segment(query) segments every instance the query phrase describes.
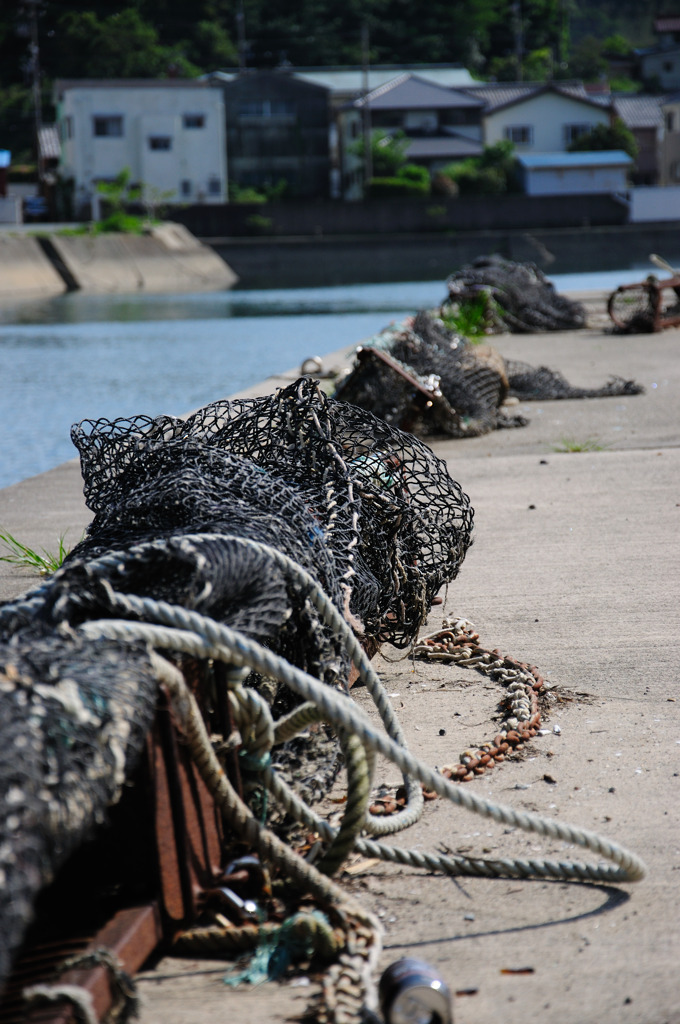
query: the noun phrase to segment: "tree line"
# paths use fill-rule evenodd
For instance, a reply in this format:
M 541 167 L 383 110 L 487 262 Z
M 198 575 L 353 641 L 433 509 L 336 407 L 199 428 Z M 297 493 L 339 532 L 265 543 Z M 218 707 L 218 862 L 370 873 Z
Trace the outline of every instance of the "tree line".
M 11 149 L 15 161 L 30 160 L 33 151 L 34 81 L 37 75 L 46 120 L 52 120 L 51 85 L 56 78 L 137 78 L 192 77 L 218 69 L 363 64 L 461 63 L 480 79 L 541 80 L 552 78 L 597 78 L 608 71 L 610 55 L 625 56 L 635 46 L 651 41 L 656 0 L 642 5 L 636 0 L 430 0 L 426 5 L 409 0 L 278 0 L 275 11 L 263 0 L 179 0 L 41 0 L 12 0 L 0 8 L 0 148 Z

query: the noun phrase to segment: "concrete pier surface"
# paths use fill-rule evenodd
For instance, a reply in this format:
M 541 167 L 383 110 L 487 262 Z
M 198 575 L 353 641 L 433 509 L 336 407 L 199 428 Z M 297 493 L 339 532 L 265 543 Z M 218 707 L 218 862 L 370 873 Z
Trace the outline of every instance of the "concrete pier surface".
M 535 665 L 554 686 L 543 720 L 547 733 L 466 786 L 484 798 L 587 828 L 630 849 L 647 863 L 647 876 L 639 883 L 620 885 L 446 878 L 412 868 L 368 862 L 340 882 L 381 918 L 385 931 L 379 969 L 407 954 L 429 961 L 453 990 L 455 1024 L 678 1024 L 680 1017 L 678 889 L 680 885 L 680 825 L 676 808 L 680 789 L 680 358 L 680 328 L 653 335 L 613 336 L 597 320 L 586 330 L 540 335 L 500 335 L 491 340 L 504 356 L 560 370 L 574 385 L 600 386 L 612 373 L 644 384 L 640 396 L 521 404 L 528 427 L 433 445 L 475 507 L 475 539 L 458 578 L 432 612 L 428 629 L 438 629 L 445 613 L 472 620 L 483 645 Z M 462 668 L 401 658 L 386 648 L 374 661 L 393 700 L 411 750 L 433 767 L 457 761 L 462 751 L 494 736 L 499 692 L 488 678 Z M 269 983 L 250 989 L 224 986 L 225 961 L 166 957 L 138 975 L 142 1024 L 221 1024 L 226 1020 L 265 1024 L 299 1019 L 316 987 Z M 406 848 L 492 857 L 518 856 L 594 861 L 590 853 L 508 829 L 438 800 L 427 802 L 421 822 L 390 840 Z M 76 461 L 0 491 L 0 526 L 31 546 L 55 549 L 61 533 L 75 543 L 90 517 L 84 506 Z M 27 572 L 0 562 L 0 599 L 16 595 L 36 582 Z M 380 761 L 375 782 L 398 782 L 398 769 Z M 260 394 L 288 381 L 286 376 L 263 382 Z M 362 688 L 353 697 L 370 711 Z M 347 353 L 325 358 L 327 368 Z

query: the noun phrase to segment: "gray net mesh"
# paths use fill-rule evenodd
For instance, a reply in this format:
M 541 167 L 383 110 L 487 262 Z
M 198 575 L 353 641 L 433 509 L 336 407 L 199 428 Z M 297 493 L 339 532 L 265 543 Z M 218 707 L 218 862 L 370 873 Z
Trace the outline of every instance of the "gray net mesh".
M 513 262 L 496 255 L 480 257 L 452 274 L 447 280 L 448 303 L 453 304 L 471 301 L 485 296 L 488 300 L 488 320 L 490 328 L 495 331 L 540 332 L 583 328 L 586 322 L 586 313 L 582 305 L 556 292 L 554 286 L 534 264 Z
M 536 368 L 519 361 L 504 359 L 497 350 L 485 344 L 474 344 L 448 328 L 436 313 L 421 310 L 416 316 L 386 329 L 358 352 L 351 372 L 338 383 L 335 394 L 337 399 L 368 409 L 390 424 L 425 435 L 443 434 L 453 437 L 479 436 L 494 429 L 525 426 L 528 420 L 520 414 L 510 414 L 502 405 L 509 395 L 525 401 L 605 397 L 636 394 L 645 390 L 638 383 L 613 376 L 604 386 L 593 388 L 572 387 L 560 372 L 543 366 Z
M 157 684 L 145 646 L 102 641 L 85 642 L 76 630 L 81 623 L 109 618 L 138 618 L 132 606 L 121 612 L 120 599 L 134 595 L 196 611 L 257 640 L 330 685 L 346 690 L 349 665 L 344 646 L 308 600 L 309 588 L 276 566 L 264 551 L 247 549 L 239 539 L 257 540 L 284 553 L 307 570 L 366 640 L 406 646 L 413 640 L 442 584 L 455 578 L 471 539 L 473 513 L 468 499 L 442 462 L 421 442 L 358 408 L 328 399 L 313 380 L 304 377 L 286 389 L 257 400 L 216 402 L 183 421 L 169 417 L 86 421 L 73 427 L 72 438 L 80 453 L 86 502 L 95 515 L 86 536 L 49 581 L 20 599 L 0 605 L 0 785 L 3 796 L 0 813 L 0 987 L 29 921 L 36 895 L 75 848 L 104 819 L 135 766 L 154 713 Z M 302 798 L 311 803 L 323 796 L 340 764 L 338 741 L 322 726 L 309 738 L 292 740 L 277 752 L 277 763 L 295 779 Z M 298 701 L 283 685 L 252 675 L 248 681 L 272 703 L 275 717 Z M 215 714 L 209 693 L 201 695 L 205 715 Z

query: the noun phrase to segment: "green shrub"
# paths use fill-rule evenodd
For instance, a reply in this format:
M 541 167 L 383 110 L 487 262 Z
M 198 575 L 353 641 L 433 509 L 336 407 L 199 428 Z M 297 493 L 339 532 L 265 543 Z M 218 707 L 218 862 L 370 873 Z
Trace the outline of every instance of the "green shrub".
M 94 223 L 92 232 L 96 234 L 116 232 L 120 233 L 137 234 L 142 234 L 145 230 L 145 223 L 142 217 L 134 215 L 128 214 L 123 211 L 116 211 L 111 214 L 102 220 Z
M 254 203 L 263 204 L 267 202 L 267 197 L 257 189 L 253 187 L 241 187 L 234 183 L 229 183 L 229 197 L 231 202 L 242 204 L 252 204 Z
M 368 195 L 372 198 L 427 196 L 430 190 L 429 182 L 414 181 L 398 177 L 380 177 L 371 179 L 368 185 Z
M 477 168 L 463 168 L 455 179 L 460 195 L 497 195 L 506 192 L 506 177 L 501 169 L 493 167 L 481 167 Z
M 271 218 L 258 214 L 252 214 L 246 218 L 246 225 L 253 233 L 260 234 L 265 234 L 270 233 L 273 226 L 273 221 Z
M 430 175 L 426 167 L 412 163 L 407 163 L 397 171 L 396 178 L 423 183 L 430 187 Z

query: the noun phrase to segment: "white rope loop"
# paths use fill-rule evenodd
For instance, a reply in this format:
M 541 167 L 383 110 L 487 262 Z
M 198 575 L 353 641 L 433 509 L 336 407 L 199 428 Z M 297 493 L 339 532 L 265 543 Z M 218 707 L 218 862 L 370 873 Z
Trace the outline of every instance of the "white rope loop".
M 153 646 L 185 650 L 190 646 L 195 656 L 216 658 L 240 665 L 247 665 L 260 673 L 280 680 L 306 700 L 314 701 L 327 719 L 340 729 L 358 734 L 365 745 L 372 748 L 398 765 L 404 774 L 416 779 L 445 799 L 472 812 L 500 823 L 557 840 L 582 846 L 612 862 L 617 867 L 548 860 L 504 860 L 491 862 L 504 877 L 549 877 L 615 881 L 636 881 L 645 876 L 645 865 L 636 855 L 588 830 L 484 800 L 469 790 L 456 787 L 389 737 L 376 731 L 367 716 L 348 699 L 243 635 L 200 614 L 146 598 L 116 595 L 116 603 L 122 610 L 158 620 L 173 628 L 169 630 L 138 622 L 107 620 L 87 623 L 80 627 L 90 637 L 101 635 L 118 638 L 143 638 Z
M 219 541 L 226 541 L 264 554 L 294 581 L 306 589 L 306 596 L 324 622 L 342 642 L 344 652 L 351 658 L 379 713 L 388 735 L 401 746 L 406 747 L 405 738 L 386 690 L 346 620 L 320 586 L 317 580 L 296 562 L 277 549 L 257 541 L 228 534 L 182 534 L 182 540 L 197 544 Z M 406 806 L 395 814 L 383 818 L 367 813 L 366 826 L 373 834 L 391 834 L 409 827 L 421 817 L 424 804 L 421 786 L 411 777 L 404 775 L 403 780 L 406 793 Z M 119 567 L 123 558 L 143 554 L 146 550 L 163 551 L 167 541 L 155 540 L 132 546 L 128 552 L 111 552 L 89 563 L 90 569 Z M 110 597 L 114 595 L 113 589 L 109 588 Z

